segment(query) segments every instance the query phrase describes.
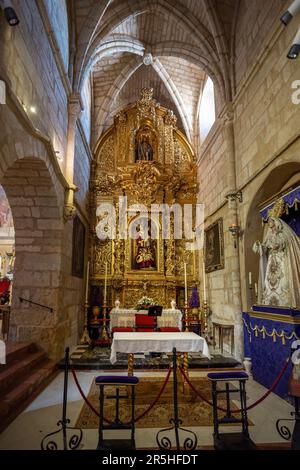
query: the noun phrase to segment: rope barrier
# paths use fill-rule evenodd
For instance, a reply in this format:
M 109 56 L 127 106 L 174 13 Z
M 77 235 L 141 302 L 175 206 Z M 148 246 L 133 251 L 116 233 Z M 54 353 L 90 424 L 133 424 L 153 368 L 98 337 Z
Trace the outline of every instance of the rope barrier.
M 163 393 L 170 378 L 171 373 L 172 371 L 172 367 L 169 367 L 165 380 L 157 396 L 153 402 L 143 413 L 134 420 L 135 423 L 142 419 L 145 415 L 149 413 L 155 405 L 160 399 Z M 77 377 L 76 372 L 72 365 L 70 365 L 70 368 L 76 385 L 78 389 L 81 396 L 87 405 L 93 412 L 97 417 L 101 417 L 99 413 L 90 402 L 86 396 L 85 395 L 80 385 Z M 113 424 L 114 423 L 110 421 L 105 418 L 103 418 L 105 422 L 109 424 Z M 123 423 L 126 424 L 131 424 L 129 423 Z
M 285 372 L 288 366 L 290 361 L 290 356 L 289 358 L 285 360 L 285 363 L 272 385 L 271 387 L 262 397 L 246 408 L 247 411 L 251 410 L 262 402 L 272 393 L 279 383 Z M 185 380 L 196 395 L 202 400 L 208 404 L 213 407 L 213 403 L 204 397 L 198 392 L 190 381 L 182 367 L 179 367 L 180 371 Z M 227 412 L 227 410 L 221 407 L 217 407 L 218 410 L 223 412 Z M 237 409 L 239 410 L 233 410 L 232 413 L 240 413 L 242 409 Z
M 164 391 L 166 386 L 168 382 L 172 371 L 172 367 L 169 367 L 165 380 L 154 402 L 149 406 L 147 410 L 142 413 L 138 418 L 136 418 L 134 422 L 136 422 L 143 418 L 146 414 L 150 412 L 151 410 L 159 400 Z
M 97 411 L 89 401 L 85 395 L 78 381 L 75 370 L 71 364 L 70 367 L 70 368 L 76 385 L 78 389 L 81 396 L 90 409 L 94 412 L 95 415 L 100 416 L 99 412 Z
M 262 402 L 272 393 L 279 383 L 285 372 L 288 366 L 290 361 L 290 356 L 286 361 L 272 385 L 270 389 L 259 399 L 245 409 L 248 411 L 259 405 Z M 161 387 L 157 396 L 153 402 L 143 413 L 134 420 L 135 423 L 142 419 L 146 414 L 148 414 L 160 399 L 165 389 L 170 377 L 172 371 L 172 367 L 169 367 L 165 380 Z M 98 418 L 100 416 L 99 412 L 93 406 L 85 395 L 79 383 L 74 367 L 70 364 L 70 368 L 76 385 L 78 389 L 81 396 L 87 405 Z M 189 386 L 198 397 L 206 403 L 213 407 L 213 403 L 202 395 L 197 391 L 182 367 L 179 367 L 182 376 Z M 227 410 L 221 407 L 217 407 L 218 411 L 227 412 Z M 105 422 L 109 424 L 114 424 L 105 418 L 103 418 Z M 232 413 L 239 413 L 242 411 L 239 409 L 237 410 L 233 410 Z M 128 422 L 123 424 L 129 424 Z

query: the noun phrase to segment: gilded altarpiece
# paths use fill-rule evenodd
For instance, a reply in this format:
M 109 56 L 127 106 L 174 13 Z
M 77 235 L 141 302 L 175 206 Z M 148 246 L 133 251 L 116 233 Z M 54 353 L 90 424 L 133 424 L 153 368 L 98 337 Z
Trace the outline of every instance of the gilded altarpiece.
M 174 214 L 171 210 L 169 235 L 167 239 L 163 235 L 162 213 L 159 205 L 165 204 L 170 206 L 177 204 L 183 209 L 184 204 L 196 204 L 197 189 L 195 156 L 191 147 L 184 136 L 176 127 L 176 118 L 173 112 L 162 107 L 153 99 L 153 89 L 142 89 L 139 101 L 118 113 L 114 119 L 114 124 L 100 139 L 97 145 L 92 170 L 90 192 L 91 242 L 90 247 L 91 285 L 104 285 L 105 267 L 107 263 L 107 285 L 112 303 L 119 298 L 123 307 L 134 307 L 143 294 L 152 297 L 157 304 L 168 306 L 178 290 L 184 288 L 184 263 L 187 263 L 188 283 L 189 289 L 198 280 L 198 274 L 195 270 L 197 252 L 186 250 L 186 239 L 176 239 L 173 223 Z M 96 230 L 97 225 L 107 214 L 98 207 L 105 203 L 111 203 L 115 208 L 115 233 L 113 239 L 99 240 Z M 121 237 L 119 232 L 120 196 L 127 196 L 127 208 L 125 220 L 127 238 Z M 133 204 L 142 204 L 147 207 L 148 213 L 133 213 L 128 210 Z M 150 209 L 153 216 L 150 223 Z

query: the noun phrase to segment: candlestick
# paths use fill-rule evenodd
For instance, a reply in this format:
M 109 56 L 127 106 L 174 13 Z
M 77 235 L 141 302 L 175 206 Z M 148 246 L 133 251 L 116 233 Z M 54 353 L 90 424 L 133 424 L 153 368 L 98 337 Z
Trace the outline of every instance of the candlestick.
M 106 305 L 107 297 L 107 261 L 105 264 L 105 275 L 104 290 L 104 305 Z
M 249 284 L 251 287 L 252 283 L 252 272 L 249 272 Z
M 187 274 L 186 263 L 184 263 L 184 273 L 185 289 L 185 305 L 187 306 L 188 301 L 187 292 Z
M 256 282 L 255 285 L 255 294 L 257 298 L 258 292 L 258 286 Z
M 85 345 L 91 343 L 88 330 L 88 312 L 89 304 L 88 300 L 89 286 L 89 260 L 87 264 L 86 281 L 85 299 L 84 312 L 84 318 L 85 316 L 84 325 L 84 329 L 80 343 Z
M 107 331 L 107 320 L 108 322 L 107 315 L 107 280 L 108 268 L 108 264 L 106 261 L 105 265 L 105 269 L 104 290 L 104 300 L 102 312 L 102 326 L 101 330 L 100 339 L 101 343 L 105 343 L 103 344 L 109 343 L 109 339 Z
M 86 279 L 86 283 L 85 298 L 85 302 L 88 303 L 88 299 L 89 283 L 89 262 L 88 260 L 87 266 Z
M 205 264 L 203 261 L 203 292 L 204 290 L 203 294 L 203 298 L 204 302 L 207 302 L 206 291 L 206 277 L 205 268 Z

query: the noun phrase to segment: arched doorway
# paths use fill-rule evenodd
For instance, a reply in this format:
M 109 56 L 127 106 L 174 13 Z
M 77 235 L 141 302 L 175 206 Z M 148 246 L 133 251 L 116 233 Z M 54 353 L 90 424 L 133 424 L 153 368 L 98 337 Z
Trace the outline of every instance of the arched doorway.
M 3 305 L 9 304 L 10 300 L 10 295 L 11 285 L 13 281 L 13 274 L 15 255 L 15 235 L 13 219 L 11 209 L 4 189 L 0 184 L 0 304 Z
M 9 331 L 10 305 L 11 303 L 13 283 L 15 252 L 15 236 L 13 219 L 11 209 L 4 189 L 0 184 L 0 338 L 7 339 Z
M 259 267 L 258 256 L 253 252 L 252 247 L 255 241 L 258 240 L 262 241 L 264 232 L 264 224 L 259 211 L 270 202 L 271 202 L 277 198 L 291 187 L 300 183 L 300 162 L 290 162 L 279 166 L 272 170 L 258 190 L 255 195 L 250 206 L 247 217 L 245 233 L 245 272 L 247 273 L 252 272 L 252 285 L 258 282 L 258 274 Z M 254 303 L 255 299 L 254 296 L 251 300 L 249 290 L 247 290 L 247 306 L 249 307 Z
M 63 226 L 62 208 L 59 204 L 56 189 L 49 170 L 43 160 L 36 158 L 22 158 L 14 162 L 6 171 L 2 180 L 2 184 L 8 200 L 14 222 L 15 242 L 14 286 L 12 298 L 9 338 L 14 341 L 28 341 L 37 343 L 53 357 L 61 357 L 65 339 L 59 327 L 61 292 L 59 288 L 61 279 Z M 61 342 L 57 341 L 60 333 Z

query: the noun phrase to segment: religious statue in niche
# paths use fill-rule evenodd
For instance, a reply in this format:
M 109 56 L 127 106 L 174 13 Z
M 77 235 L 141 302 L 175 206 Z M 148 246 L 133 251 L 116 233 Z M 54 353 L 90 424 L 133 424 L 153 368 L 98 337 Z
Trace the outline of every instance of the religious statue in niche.
M 253 251 L 260 255 L 259 285 L 258 292 L 258 304 L 287 307 L 300 307 L 300 239 L 292 229 L 282 220 L 278 217 L 268 217 L 267 228 L 263 243 L 256 241 L 253 246 Z
M 136 231 L 135 236 L 133 242 L 134 243 L 133 250 L 133 269 L 143 270 L 146 269 L 154 270 L 157 266 L 156 259 L 156 240 L 152 239 L 151 234 L 151 226 L 150 221 L 146 223 L 141 223 L 137 224 L 135 229 Z
M 148 125 L 143 127 L 138 131 L 136 139 L 135 161 L 154 161 L 154 139 L 155 141 L 154 133 Z

